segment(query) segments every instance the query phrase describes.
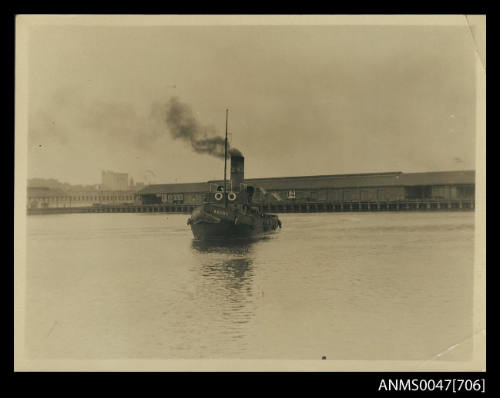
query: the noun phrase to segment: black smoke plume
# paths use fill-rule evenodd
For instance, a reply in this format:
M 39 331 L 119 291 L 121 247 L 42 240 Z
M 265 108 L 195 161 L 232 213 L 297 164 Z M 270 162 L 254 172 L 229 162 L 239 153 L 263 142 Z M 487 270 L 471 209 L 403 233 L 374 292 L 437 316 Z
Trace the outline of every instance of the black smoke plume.
M 174 97 L 168 101 L 166 108 L 166 113 L 165 120 L 171 135 L 174 139 L 180 139 L 190 144 L 194 151 L 198 153 L 207 154 L 220 158 L 224 158 L 224 151 L 225 139 L 217 134 L 216 129 L 212 126 L 205 126 L 200 124 L 196 119 L 191 108 L 188 104 L 181 102 L 178 98 Z M 228 155 L 233 155 L 242 156 L 241 152 L 237 149 L 228 147 Z

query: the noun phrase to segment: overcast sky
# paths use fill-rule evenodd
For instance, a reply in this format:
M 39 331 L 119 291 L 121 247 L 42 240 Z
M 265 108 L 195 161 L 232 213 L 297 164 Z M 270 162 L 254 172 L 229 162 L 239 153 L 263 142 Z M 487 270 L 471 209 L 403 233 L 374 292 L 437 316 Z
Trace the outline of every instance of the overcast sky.
M 469 28 L 446 26 L 274 26 L 138 27 L 55 26 L 32 28 L 29 43 L 29 120 L 28 177 L 56 178 L 65 182 L 85 184 L 99 183 L 101 170 L 127 172 L 137 181 L 144 181 L 148 169 L 154 173 L 156 183 L 203 181 L 223 177 L 223 159 L 195 153 L 187 142 L 173 139 L 168 130 L 164 115 L 165 105 L 173 96 L 191 108 L 199 126 L 212 126 L 220 135 L 224 135 L 225 109 L 229 107 L 229 129 L 232 145 L 242 151 L 246 159 L 246 178 L 281 176 L 397 171 L 412 172 L 474 169 L 475 102 L 474 51 Z

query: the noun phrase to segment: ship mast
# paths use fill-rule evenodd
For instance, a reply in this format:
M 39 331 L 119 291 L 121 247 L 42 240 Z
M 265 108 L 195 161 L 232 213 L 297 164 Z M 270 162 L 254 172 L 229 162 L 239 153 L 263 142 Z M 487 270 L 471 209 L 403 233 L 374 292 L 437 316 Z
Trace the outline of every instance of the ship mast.
M 226 178 L 227 160 L 227 156 L 228 136 L 228 109 L 226 109 L 226 121 L 225 140 L 225 146 L 224 165 L 224 191 L 223 189 L 224 194 L 225 208 L 227 208 L 227 204 L 226 185 Z

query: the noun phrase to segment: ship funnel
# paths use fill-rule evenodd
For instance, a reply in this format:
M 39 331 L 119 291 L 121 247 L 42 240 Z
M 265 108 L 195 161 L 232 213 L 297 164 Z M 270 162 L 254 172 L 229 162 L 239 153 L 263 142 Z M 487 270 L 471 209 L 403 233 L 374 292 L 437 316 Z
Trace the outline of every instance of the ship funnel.
M 240 191 L 240 184 L 244 182 L 244 157 L 240 155 L 232 155 L 231 158 L 231 176 L 230 176 L 233 189 L 238 192 Z

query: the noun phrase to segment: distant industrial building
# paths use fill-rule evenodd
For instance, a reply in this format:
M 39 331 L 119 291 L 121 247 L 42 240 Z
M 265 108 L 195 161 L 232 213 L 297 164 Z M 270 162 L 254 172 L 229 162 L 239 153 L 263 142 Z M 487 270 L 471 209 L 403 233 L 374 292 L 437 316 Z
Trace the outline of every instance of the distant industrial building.
M 130 178 L 129 185 L 128 189 L 133 191 L 137 191 L 144 188 L 145 187 L 145 183 L 141 182 L 138 182 L 134 183 L 134 180 L 131 176 Z
M 76 192 L 67 192 L 60 189 L 45 187 L 28 187 L 28 209 L 72 208 L 89 207 L 97 205 L 111 205 L 134 204 L 136 196 L 134 191 L 112 191 L 92 190 Z
M 129 189 L 129 184 L 128 173 L 118 173 L 110 171 L 102 171 L 102 178 L 101 189 L 111 191 L 125 191 Z

